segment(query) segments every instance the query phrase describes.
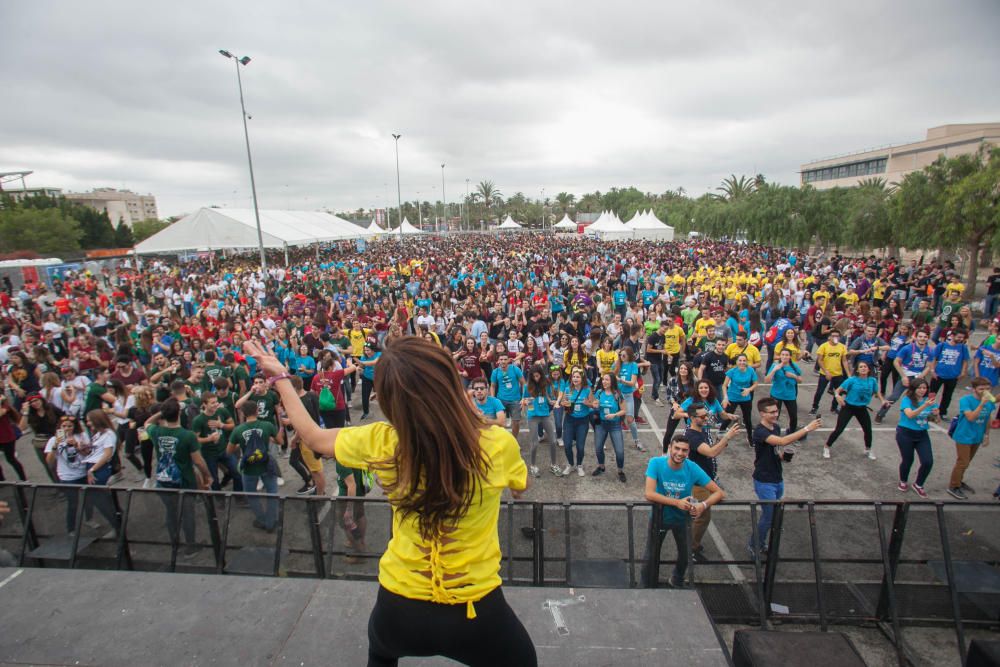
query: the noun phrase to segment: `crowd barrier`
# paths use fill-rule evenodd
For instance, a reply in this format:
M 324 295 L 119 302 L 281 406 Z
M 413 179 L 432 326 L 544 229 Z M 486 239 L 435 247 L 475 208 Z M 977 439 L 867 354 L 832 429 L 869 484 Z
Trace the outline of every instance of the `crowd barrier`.
M 886 634 L 903 657 L 907 650 L 902 634 L 905 627 L 928 625 L 953 626 L 964 658 L 966 628 L 1000 626 L 1000 504 L 971 502 L 786 500 L 782 501 L 729 501 L 712 509 L 712 523 L 704 539 L 706 560 L 690 563 L 685 579 L 698 590 L 715 622 L 742 624 L 811 623 L 825 630 L 831 625 L 876 625 Z M 105 569 L 377 580 L 377 563 L 392 533 L 391 513 L 385 499 L 267 496 L 255 494 L 77 486 L 0 482 L 0 497 L 13 508 L 0 528 L 0 546 L 18 566 Z M 672 538 L 666 537 L 659 559 L 647 559 L 648 537 L 660 528 L 661 515 L 644 502 L 577 501 L 573 502 L 507 501 L 501 505 L 498 529 L 503 556 L 500 573 L 506 585 L 638 588 L 664 586 L 677 555 Z M 773 506 L 773 521 L 765 556 L 746 549 L 763 508 Z M 253 527 L 254 514 L 245 506 L 247 500 L 274 503 L 277 518 L 272 533 Z M 342 518 L 348 514 L 365 529 L 364 545 L 349 545 Z

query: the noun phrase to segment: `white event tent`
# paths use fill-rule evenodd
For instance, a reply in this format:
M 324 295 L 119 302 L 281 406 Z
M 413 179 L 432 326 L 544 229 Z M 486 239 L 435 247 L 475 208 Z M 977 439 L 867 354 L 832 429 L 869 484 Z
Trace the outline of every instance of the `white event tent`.
M 424 232 L 418 228 L 414 226 L 409 222 L 407 217 L 404 216 L 403 221 L 401 226 L 403 235 L 411 235 L 422 234 L 426 232 Z M 400 229 L 398 227 L 393 231 L 397 234 L 400 234 Z
M 613 212 L 607 211 L 603 211 L 597 220 L 586 228 L 584 233 L 589 236 L 595 236 L 600 239 L 605 241 L 612 240 L 621 240 L 633 238 L 633 231 L 624 224 Z
M 136 254 L 174 253 L 195 250 L 234 249 L 244 250 L 258 248 L 256 220 L 253 209 L 230 209 L 200 208 L 135 246 Z M 371 238 L 374 234 L 359 226 L 326 212 L 283 210 L 260 210 L 261 237 L 265 248 L 277 249 L 345 239 Z
M 506 218 L 502 224 L 498 226 L 498 230 L 522 230 L 524 227 L 512 219 L 509 213 Z
M 569 218 L 565 212 L 562 220 L 553 226 L 553 229 L 558 232 L 567 232 L 565 231 L 576 233 L 578 230 L 578 225 Z
M 367 231 L 377 235 L 377 234 L 381 234 L 387 231 L 377 224 L 374 218 L 373 218 L 370 225 L 366 229 Z
M 674 237 L 674 229 L 660 221 L 650 209 L 644 212 L 637 212 L 633 218 L 625 225 L 633 231 L 634 238 L 648 240 L 661 240 L 672 241 Z

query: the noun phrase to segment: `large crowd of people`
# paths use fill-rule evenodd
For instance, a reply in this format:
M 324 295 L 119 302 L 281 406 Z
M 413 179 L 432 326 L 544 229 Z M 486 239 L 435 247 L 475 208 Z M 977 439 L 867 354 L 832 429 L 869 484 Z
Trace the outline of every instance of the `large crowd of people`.
M 938 421 L 956 444 L 946 491 L 960 501 L 973 492 L 963 475 L 1000 420 L 993 389 L 1000 379 L 1000 321 L 974 314 L 952 264 L 867 257 L 811 256 L 773 247 L 727 241 L 619 242 L 537 235 L 526 237 L 418 237 L 371 242 L 360 252 L 353 243 L 289 251 L 289 262 L 261 270 L 253 254 L 182 263 L 153 258 L 96 272 L 68 273 L 57 281 L 0 290 L 0 448 L 8 471 L 25 480 L 21 458 L 31 448 L 52 481 L 62 484 L 120 485 L 125 465 L 135 467 L 147 487 L 258 490 L 270 495 L 294 476 L 298 494 L 327 494 L 324 458 L 308 448 L 293 427 L 285 406 L 246 345 L 272 353 L 287 369 L 312 421 L 332 429 L 373 420 L 380 356 L 403 338 L 420 337 L 446 350 L 483 422 L 508 429 L 519 441 L 531 476 L 606 475 L 606 443 L 611 442 L 617 480 L 626 485 L 625 456 L 649 458 L 644 497 L 667 506 L 666 527 L 689 514 L 695 517 L 693 553 L 697 556 L 711 505 L 720 500 L 715 461 L 728 444 L 744 440 L 755 449 L 753 481 L 758 498 L 782 498 L 782 467 L 825 412 L 835 413 L 836 426 L 826 439 L 822 458 L 839 455 L 838 439 L 853 419 L 861 427 L 867 458 L 888 454 L 872 433 L 874 423 L 897 419 L 898 490 L 924 498 L 934 459 L 927 430 Z M 336 465 L 339 493 L 362 496 L 377 482 L 368 471 Z M 647 412 L 666 423 L 662 457 L 646 451 L 638 433 Z M 359 503 L 340 518 L 354 548 L 363 549 L 364 506 Z M 275 504 L 249 496 L 257 529 L 275 530 Z M 771 515 L 765 511 L 747 546 L 757 552 L 765 545 Z M 992 311 L 1000 288 L 1000 270 L 988 279 L 987 311 Z M 984 328 L 989 337 L 973 346 L 969 335 Z M 67 507 L 67 530 L 77 508 Z

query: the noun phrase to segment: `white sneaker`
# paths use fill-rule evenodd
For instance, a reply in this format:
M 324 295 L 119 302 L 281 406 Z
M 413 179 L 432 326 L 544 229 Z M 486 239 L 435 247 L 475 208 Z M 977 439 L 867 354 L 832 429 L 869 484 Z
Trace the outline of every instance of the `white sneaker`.
M 830 448 L 828 447 L 824 447 L 823 450 L 822 457 L 825 459 L 830 459 L 831 457 Z
M 143 480 L 142 488 L 145 489 L 152 488 L 154 485 L 153 481 L 151 478 L 147 478 Z
M 555 476 L 560 477 L 558 476 L 563 476 L 563 472 L 557 465 L 553 464 L 550 468 L 551 473 Z
M 869 460 L 876 460 L 877 458 L 873 451 L 871 449 L 867 449 L 869 450 L 866 450 L 866 455 Z
M 532 476 L 537 477 L 539 476 L 539 468 L 536 466 L 532 465 L 529 469 Z
M 284 478 L 279 476 L 278 478 L 277 476 L 277 484 L 279 487 L 284 486 L 285 482 Z
M 562 471 L 562 476 L 567 476 L 571 473 L 574 468 L 575 467 L 571 465 L 567 465 Z
M 659 407 L 664 407 L 664 404 L 662 400 L 658 398 L 653 402 Z
M 256 491 L 259 492 L 263 491 L 264 488 L 263 481 L 259 479 L 256 487 Z
M 579 477 L 584 477 L 585 475 L 584 469 L 582 465 L 580 465 L 576 467 L 577 471 Z

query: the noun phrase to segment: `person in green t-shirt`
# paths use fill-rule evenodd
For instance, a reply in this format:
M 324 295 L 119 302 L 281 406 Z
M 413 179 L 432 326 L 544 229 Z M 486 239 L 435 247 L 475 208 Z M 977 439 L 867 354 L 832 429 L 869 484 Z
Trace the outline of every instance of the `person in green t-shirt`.
M 104 368 L 98 368 L 95 373 L 94 378 L 92 383 L 88 385 L 85 394 L 84 405 L 82 414 L 87 415 L 91 410 L 100 409 L 106 404 L 113 405 L 115 401 L 115 395 L 108 390 L 107 385 L 109 378 L 108 370 Z
M 205 365 L 200 363 L 194 363 L 191 368 L 189 377 L 186 382 L 187 385 L 190 389 L 190 393 L 200 402 L 201 398 L 204 393 L 211 392 L 214 388 L 211 380 L 206 375 Z
M 277 425 L 276 407 L 279 401 L 277 394 L 269 389 L 266 380 L 262 375 L 258 375 L 254 379 L 250 390 L 237 400 L 235 405 L 238 410 L 242 410 L 242 406 L 248 402 L 256 406 L 258 419 Z
M 222 407 L 216 394 L 212 392 L 202 393 L 201 412 L 192 422 L 192 430 L 195 434 L 201 447 L 202 455 L 206 462 L 212 479 L 212 490 L 221 490 L 218 475 L 218 467 L 222 466 L 227 476 L 235 480 L 234 491 L 243 492 L 241 476 L 238 472 L 235 457 L 226 452 L 229 434 L 236 427 L 232 416 Z
M 180 425 L 181 409 L 177 400 L 169 399 L 160 406 L 160 411 L 150 416 L 144 425 L 153 446 L 153 452 L 156 463 L 156 487 L 163 489 L 209 489 L 211 478 L 195 434 Z M 186 544 L 182 551 L 186 556 L 198 552 L 195 543 L 194 496 L 186 496 L 181 513 L 181 526 Z M 178 504 L 178 495 L 171 493 L 157 494 L 166 507 L 166 525 L 172 541 L 179 541 L 176 533 Z
M 212 382 L 222 377 L 228 377 L 231 372 L 229 367 L 222 363 L 217 362 L 216 352 L 210 349 L 204 352 L 205 373 L 206 377 Z
M 274 531 L 277 518 L 277 501 L 274 497 L 278 490 L 277 463 L 271 452 L 271 443 L 277 440 L 278 429 L 272 422 L 258 417 L 258 405 L 253 401 L 238 403 L 244 422 L 235 428 L 230 435 L 227 453 L 234 456 L 238 451 L 242 459 L 240 467 L 244 491 L 256 494 L 259 481 L 263 486 L 263 490 L 268 496 L 263 509 L 258 495 L 249 496 L 250 506 L 256 517 L 253 523 L 254 527 L 270 532 Z M 259 437 L 268 453 L 261 461 L 250 463 L 247 459 L 254 437 Z
M 227 371 L 225 377 L 229 378 L 232 383 L 232 389 L 238 393 L 245 393 L 250 386 L 250 379 L 245 362 L 238 362 L 234 353 L 228 351 L 223 358 L 223 362 L 227 367 Z

